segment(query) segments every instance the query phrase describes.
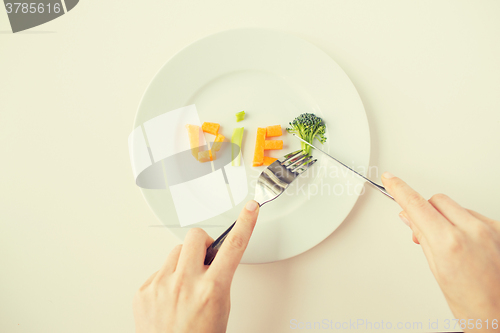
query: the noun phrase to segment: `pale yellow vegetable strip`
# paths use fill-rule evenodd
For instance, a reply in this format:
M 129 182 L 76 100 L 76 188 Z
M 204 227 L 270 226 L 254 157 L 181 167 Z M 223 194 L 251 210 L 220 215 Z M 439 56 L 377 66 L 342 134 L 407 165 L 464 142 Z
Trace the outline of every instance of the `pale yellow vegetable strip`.
M 232 160 L 231 165 L 234 166 L 240 166 L 241 164 L 240 159 L 241 161 L 241 151 L 242 139 L 244 131 L 244 127 L 240 127 L 242 128 L 234 128 L 231 140 L 232 145 Z M 235 157 L 236 153 L 237 151 L 237 157 L 236 155 Z

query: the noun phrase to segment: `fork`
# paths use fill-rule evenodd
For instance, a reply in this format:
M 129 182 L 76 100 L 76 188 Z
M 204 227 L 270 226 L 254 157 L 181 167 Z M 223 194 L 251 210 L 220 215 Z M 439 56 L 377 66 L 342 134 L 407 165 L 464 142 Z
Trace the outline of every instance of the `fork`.
M 291 183 L 301 174 L 317 161 L 317 159 L 312 160 L 312 156 L 308 156 L 301 150 L 297 150 L 284 156 L 271 164 L 261 173 L 257 181 L 254 200 L 261 206 L 275 199 L 282 194 Z M 236 220 L 232 225 L 217 238 L 207 249 L 204 265 L 210 265 L 214 259 L 218 251 L 231 230 L 235 226 Z

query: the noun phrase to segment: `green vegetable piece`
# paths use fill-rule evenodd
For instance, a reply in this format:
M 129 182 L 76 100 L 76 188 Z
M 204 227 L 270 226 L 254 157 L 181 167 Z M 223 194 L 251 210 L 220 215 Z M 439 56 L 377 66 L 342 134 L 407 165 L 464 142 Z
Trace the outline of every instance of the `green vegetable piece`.
M 312 143 L 315 138 L 319 140 L 322 144 L 326 142 L 327 138 L 325 136 L 326 125 L 321 118 L 311 113 L 303 113 L 297 117 L 291 122 L 288 124 L 291 126 L 285 129 L 290 133 L 294 133 L 307 142 Z M 301 147 L 305 154 L 309 155 L 311 151 L 311 147 L 305 143 L 301 142 Z
M 234 166 L 240 166 L 241 164 L 240 159 L 241 161 L 241 148 L 243 135 L 244 131 L 244 127 L 240 127 L 242 128 L 235 128 L 232 135 L 231 141 L 232 145 L 231 144 L 232 150 L 232 160 L 231 165 Z
M 245 115 L 245 111 L 241 111 L 237 113 L 236 114 L 236 121 L 239 122 L 243 120 L 244 120 Z

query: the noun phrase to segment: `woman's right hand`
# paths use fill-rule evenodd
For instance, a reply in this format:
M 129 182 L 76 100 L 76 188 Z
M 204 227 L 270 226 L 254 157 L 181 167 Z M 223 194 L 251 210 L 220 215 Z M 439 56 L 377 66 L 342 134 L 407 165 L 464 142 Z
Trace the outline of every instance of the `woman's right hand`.
M 399 216 L 412 229 L 414 242 L 421 245 L 430 267 L 454 315 L 458 319 L 462 329 L 467 332 L 492 331 L 500 332 L 500 222 L 493 220 L 473 211 L 464 208 L 445 195 L 437 194 L 427 200 L 400 179 L 386 172 L 382 176 L 383 185 L 403 209 Z M 486 327 L 486 320 L 488 320 L 488 331 Z

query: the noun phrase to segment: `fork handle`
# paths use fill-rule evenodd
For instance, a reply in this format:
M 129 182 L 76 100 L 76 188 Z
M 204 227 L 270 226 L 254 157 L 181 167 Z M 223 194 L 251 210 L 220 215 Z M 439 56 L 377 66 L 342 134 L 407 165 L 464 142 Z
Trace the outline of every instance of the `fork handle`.
M 204 263 L 206 265 L 210 265 L 214 259 L 219 250 L 227 236 L 236 223 L 236 220 L 229 228 L 225 231 L 207 248 L 206 255 Z

